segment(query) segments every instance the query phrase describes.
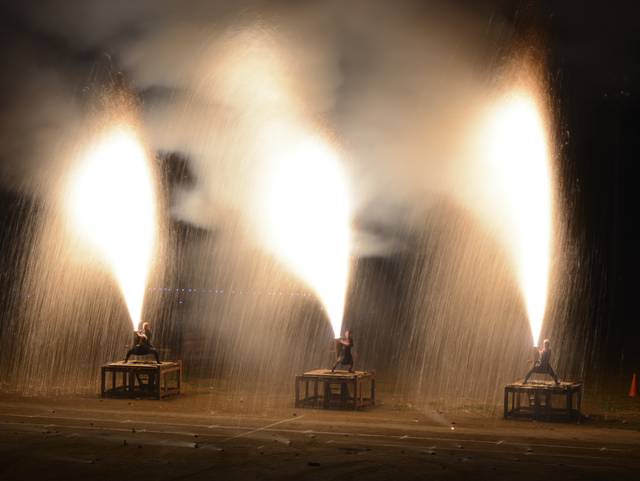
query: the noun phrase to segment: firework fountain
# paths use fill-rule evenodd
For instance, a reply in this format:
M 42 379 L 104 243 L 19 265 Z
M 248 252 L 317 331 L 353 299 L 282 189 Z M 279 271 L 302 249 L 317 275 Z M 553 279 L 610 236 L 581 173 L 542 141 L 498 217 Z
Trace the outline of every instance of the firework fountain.
M 94 258 L 104 264 L 114 277 L 123 295 L 134 331 L 141 321 L 147 281 L 156 244 L 157 228 L 155 181 L 147 152 L 134 128 L 126 123 L 116 123 L 98 134 L 79 156 L 71 174 L 66 192 L 65 205 L 74 231 L 94 253 Z
M 502 228 L 501 237 L 510 254 L 525 304 L 534 347 L 538 345 L 547 302 L 551 261 L 553 203 L 550 152 L 545 123 L 540 104 L 532 90 L 521 89 L 508 92 L 497 100 L 488 113 L 485 127 L 481 134 L 484 144 L 482 163 L 491 186 L 489 203 L 496 207 L 494 213 L 498 218 Z
M 258 192 L 262 198 L 260 216 L 264 220 L 259 226 L 266 249 L 283 261 L 292 271 L 303 279 L 315 292 L 323 305 L 335 337 L 340 337 L 349 277 L 351 246 L 351 219 L 349 195 L 345 175 L 337 155 L 328 143 L 321 139 L 310 135 L 299 134 L 285 143 L 286 151 L 275 149 L 275 153 L 268 165 L 268 171 L 264 173 L 264 190 Z

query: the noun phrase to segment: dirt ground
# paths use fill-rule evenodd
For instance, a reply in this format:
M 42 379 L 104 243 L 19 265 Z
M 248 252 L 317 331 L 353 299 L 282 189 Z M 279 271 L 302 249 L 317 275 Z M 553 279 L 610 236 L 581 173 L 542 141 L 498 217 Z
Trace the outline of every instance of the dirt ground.
M 372 409 L 357 412 L 293 409 L 289 398 L 270 399 L 262 404 L 256 396 L 244 398 L 241 394 L 188 386 L 184 395 L 163 401 L 115 399 L 100 399 L 96 396 L 42 398 L 0 394 L 0 480 L 100 480 L 123 479 L 148 480 L 303 479 L 378 480 L 449 479 L 500 480 L 640 480 L 640 420 L 635 400 L 615 415 L 610 412 L 597 412 L 580 424 L 503 420 L 498 410 L 473 407 L 447 412 L 437 408 L 420 410 L 380 394 L 381 404 Z

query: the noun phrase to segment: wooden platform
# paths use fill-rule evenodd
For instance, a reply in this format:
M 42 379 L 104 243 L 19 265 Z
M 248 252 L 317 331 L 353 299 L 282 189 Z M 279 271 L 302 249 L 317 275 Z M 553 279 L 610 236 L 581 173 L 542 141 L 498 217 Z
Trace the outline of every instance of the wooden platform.
M 180 393 L 182 378 L 182 361 L 165 361 L 158 364 L 154 361 L 133 361 L 126 362 L 122 361 L 109 363 L 101 367 L 101 397 L 143 397 L 157 399 L 161 399 L 167 396 L 176 395 Z
M 575 421 L 581 419 L 581 404 L 583 389 L 582 383 L 574 382 L 562 382 L 557 385 L 553 382 L 531 381 L 525 384 L 518 382 L 505 386 L 504 395 L 504 418 L 525 417 L 550 421 L 554 420 Z
M 327 369 L 316 369 L 295 377 L 295 407 L 318 408 L 359 409 L 375 405 L 375 374 L 371 372 L 359 371 L 349 372 L 345 370 L 337 370 L 333 373 Z

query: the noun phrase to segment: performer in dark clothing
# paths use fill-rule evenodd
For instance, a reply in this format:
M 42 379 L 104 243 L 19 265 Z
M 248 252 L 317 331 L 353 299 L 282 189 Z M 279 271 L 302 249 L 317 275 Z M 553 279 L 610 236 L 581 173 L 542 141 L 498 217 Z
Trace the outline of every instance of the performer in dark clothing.
M 353 347 L 354 343 L 353 344 L 352 334 L 350 330 L 345 330 L 345 334 L 344 338 L 339 339 L 338 341 L 342 346 L 341 355 L 339 355 L 331 371 L 334 372 L 338 364 L 345 365 L 349 366 L 349 372 L 353 372 L 353 364 L 354 364 L 352 352 Z
M 151 343 L 151 331 L 149 322 L 144 322 L 140 330 L 134 332 L 134 347 L 128 351 L 126 355 L 125 362 L 126 363 L 131 355 L 140 355 L 140 356 L 152 354 L 154 355 L 157 363 L 160 364 L 159 355 L 156 349 L 154 349 Z
M 543 342 L 543 348 L 539 350 L 538 354 L 538 358 L 531 369 L 527 374 L 524 379 L 523 383 L 527 383 L 531 375 L 535 373 L 545 374 L 549 374 L 554 380 L 556 384 L 559 384 L 559 380 L 558 377 L 553 369 L 550 364 L 551 354 L 550 342 L 547 338 Z

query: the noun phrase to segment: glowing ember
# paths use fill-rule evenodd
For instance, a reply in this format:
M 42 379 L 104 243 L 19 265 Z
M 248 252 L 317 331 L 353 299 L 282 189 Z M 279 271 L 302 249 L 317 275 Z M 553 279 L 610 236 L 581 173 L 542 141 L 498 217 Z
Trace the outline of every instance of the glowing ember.
M 67 207 L 78 235 L 96 249 L 115 277 L 124 296 L 134 329 L 140 321 L 146 285 L 156 237 L 156 203 L 153 177 L 147 154 L 133 129 L 126 125 L 118 125 L 97 138 L 80 157 L 77 167 L 72 174 L 67 196 Z
M 538 344 L 546 307 L 550 266 L 552 223 L 552 203 L 550 153 L 543 115 L 534 97 L 527 91 L 515 91 L 499 100 L 490 112 L 486 126 L 483 132 L 486 160 L 492 193 L 499 199 L 496 214 L 500 219 L 507 246 L 511 249 L 512 258 L 517 268 L 517 274 L 526 305 L 534 346 Z
M 260 220 L 263 240 L 269 250 L 312 287 L 323 304 L 331 323 L 335 336 L 339 338 L 345 304 L 345 299 L 349 275 L 349 261 L 351 246 L 351 216 L 347 182 L 336 153 L 323 140 L 300 133 L 292 136 L 290 131 L 284 148 L 274 150 L 274 154 L 267 164 L 263 179 L 265 188 Z

